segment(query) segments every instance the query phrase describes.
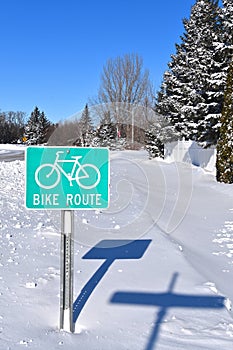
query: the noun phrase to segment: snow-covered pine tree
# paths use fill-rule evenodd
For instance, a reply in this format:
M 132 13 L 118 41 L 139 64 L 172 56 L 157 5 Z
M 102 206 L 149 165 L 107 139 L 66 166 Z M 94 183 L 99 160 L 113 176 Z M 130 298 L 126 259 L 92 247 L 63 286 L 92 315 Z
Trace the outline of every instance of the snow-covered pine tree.
M 222 42 L 223 42 L 220 46 L 218 51 L 224 61 L 225 64 L 222 68 L 225 78 L 226 77 L 228 70 L 229 67 L 231 63 L 233 54 L 233 1 L 231 0 L 222 0 L 223 6 L 220 10 L 220 16 L 222 32 Z
M 46 136 L 48 129 L 51 124 L 45 115 L 44 112 L 40 112 L 39 108 L 36 106 L 29 119 L 25 127 L 25 130 L 24 135 L 27 139 L 26 143 L 30 145 L 35 145 L 43 143 L 47 141 Z
M 227 59 L 229 60 L 233 50 L 233 1 L 231 0 L 222 0 L 223 6 L 220 13 L 220 17 L 222 22 L 223 28 L 223 37 L 225 53 L 227 55 Z
M 153 128 L 151 128 L 145 131 L 145 142 L 146 146 L 145 147 L 149 154 L 149 159 L 151 159 L 157 157 L 162 157 L 163 159 L 164 150 L 164 146 L 161 141 L 159 137 L 157 137 L 157 130 Z
M 39 130 L 39 126 L 40 112 L 38 107 L 36 106 L 33 112 L 32 112 L 28 121 L 26 124 L 25 129 L 25 136 L 27 139 L 27 144 L 32 145 L 34 145 L 39 144 L 40 134 Z
M 145 147 L 149 154 L 149 158 L 161 157 L 162 159 L 164 156 L 164 144 L 178 140 L 179 136 L 179 134 L 175 129 L 173 125 L 171 125 L 168 119 L 161 116 L 156 116 L 156 121 L 152 123 L 151 122 L 150 128 L 147 129 L 145 133 Z
M 114 149 L 116 145 L 116 141 L 117 133 L 116 125 L 112 123 L 108 124 L 102 124 L 98 127 L 96 131 L 96 135 L 98 138 L 100 147 L 107 147 L 111 149 Z
M 217 172 L 217 181 L 232 184 L 233 182 L 233 62 L 232 60 L 228 73 L 223 107 L 221 121 L 220 134 L 217 146 L 217 160 L 216 164 Z
M 111 114 L 110 111 L 105 111 L 100 121 L 100 125 L 97 127 L 96 132 L 96 137 L 98 140 L 98 146 L 103 147 L 107 147 L 110 149 L 114 149 L 116 148 L 117 138 L 117 128 L 116 124 L 112 122 L 111 118 Z
M 47 141 L 47 137 L 49 129 L 49 128 L 51 125 L 51 124 L 47 117 L 46 117 L 44 112 L 43 111 L 40 113 L 39 122 L 39 134 L 40 134 L 38 142 L 40 144 L 46 143 Z
M 225 77 L 224 73 L 222 72 L 224 64 L 218 50 L 221 46 L 222 41 L 218 2 L 217 0 L 197 0 L 191 10 L 191 14 L 189 20 L 185 19 L 183 21 L 185 32 L 181 38 L 181 43 L 176 45 L 176 54 L 171 56 L 171 61 L 168 65 L 169 69 L 165 72 L 161 89 L 158 95 L 156 110 L 159 114 L 167 116 L 180 134 L 180 138 L 190 139 L 204 142 L 207 144 L 215 144 L 217 140 L 219 119 L 222 106 Z
M 81 116 L 79 123 L 80 135 L 80 136 L 77 141 L 77 145 L 84 147 L 90 147 L 92 143 L 92 140 L 94 136 L 94 129 L 92 120 L 89 109 L 88 104 L 86 104 Z
M 180 45 L 176 44 L 176 55 L 171 55 L 172 61 L 168 64 L 169 68 L 164 74 L 163 81 L 158 96 L 156 107 L 156 112 L 168 118 L 172 124 L 180 134 L 180 138 L 195 138 L 197 131 L 197 126 L 194 122 L 195 118 L 195 110 L 193 107 L 197 98 L 192 85 L 192 80 L 189 76 L 190 74 L 188 62 L 186 60 L 186 49 L 183 43 Z
M 200 126 L 200 130 L 202 127 L 202 136 L 199 141 L 206 141 L 215 139 L 218 140 L 222 107 L 223 109 L 224 94 L 226 83 L 228 69 L 232 59 L 233 49 L 233 4 L 232 0 L 222 0 L 223 6 L 219 8 L 218 26 L 217 27 L 219 31 L 218 35 L 219 41 L 214 43 L 215 53 L 213 57 L 215 64 L 215 69 L 211 70 L 209 79 L 207 80 L 209 84 L 209 89 L 207 92 L 209 107 L 209 113 Z

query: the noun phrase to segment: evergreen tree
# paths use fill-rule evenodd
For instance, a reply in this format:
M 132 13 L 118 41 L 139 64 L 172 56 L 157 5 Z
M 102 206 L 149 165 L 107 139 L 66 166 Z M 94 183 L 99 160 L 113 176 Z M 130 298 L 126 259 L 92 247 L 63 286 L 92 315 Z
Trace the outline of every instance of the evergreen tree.
M 39 124 L 40 112 L 37 106 L 36 106 L 29 119 L 25 127 L 25 136 L 27 139 L 27 144 L 34 145 L 38 144 L 39 142 L 40 135 L 39 132 Z
M 226 91 L 225 89 L 224 103 L 222 113 L 221 121 L 220 134 L 217 146 L 217 160 L 216 164 L 217 172 L 217 181 L 232 184 L 233 182 L 233 61 L 230 66 L 227 78 Z
M 149 158 L 161 157 L 162 159 L 164 156 L 164 144 L 167 143 L 178 140 L 179 135 L 174 128 L 175 127 L 170 124 L 169 120 L 161 116 L 157 116 L 156 121 L 152 124 L 151 124 L 150 128 L 146 130 L 145 135 L 145 147 L 149 154 Z
M 115 149 L 118 135 L 117 134 L 117 128 L 116 124 L 112 122 L 111 115 L 110 111 L 105 111 L 102 116 L 100 123 L 96 130 L 96 138 L 98 141 L 98 146 L 103 147 L 108 147 L 111 149 Z
M 25 136 L 27 140 L 27 144 L 34 145 L 40 144 L 45 142 L 47 141 L 46 137 L 50 124 L 44 113 L 45 112 L 40 112 L 39 108 L 36 106 L 29 119 L 25 127 Z
M 86 104 L 84 109 L 82 113 L 82 115 L 80 121 L 80 126 L 82 134 L 89 132 L 93 130 L 93 125 L 89 110 L 88 105 L 89 104 Z
M 38 143 L 42 144 L 48 141 L 47 138 L 49 129 L 51 125 L 51 124 L 45 115 L 43 111 L 40 113 L 39 122 L 39 130 L 40 134 L 39 136 Z
M 149 154 L 149 159 L 151 159 L 157 157 L 162 157 L 163 159 L 164 149 L 164 145 L 161 141 L 160 138 L 157 137 L 157 130 L 153 129 L 155 128 L 149 128 L 145 133 L 145 139 L 146 145 L 145 147 Z
M 84 147 L 90 147 L 92 143 L 92 140 L 94 136 L 94 129 L 92 119 L 89 111 L 88 104 L 86 104 L 81 116 L 79 123 L 79 132 L 80 134 L 77 140 L 76 141 L 76 145 Z
M 97 128 L 96 132 L 96 136 L 98 139 L 98 145 L 101 147 L 108 147 L 111 149 L 115 149 L 116 145 L 117 137 L 117 129 L 116 125 L 112 123 L 107 123 L 109 124 L 102 124 Z
M 176 44 L 176 54 L 171 56 L 171 61 L 169 64 L 169 70 L 165 72 L 162 85 L 158 97 L 156 109 L 158 113 L 167 116 L 180 134 L 180 138 L 190 139 L 204 142 L 207 144 L 213 144 L 217 143 L 219 119 L 221 113 L 226 74 L 224 70 L 226 63 L 221 55 L 220 49 L 222 46 L 222 31 L 221 22 L 219 19 L 219 12 L 218 1 L 214 0 L 197 0 L 191 11 L 190 20 L 184 19 L 183 21 L 185 32 L 181 39 L 181 44 Z
M 222 0 L 223 6 L 222 10 L 220 15 L 223 27 L 223 32 L 224 50 L 226 56 L 227 54 L 228 60 L 229 60 L 233 50 L 233 4 L 232 0 Z

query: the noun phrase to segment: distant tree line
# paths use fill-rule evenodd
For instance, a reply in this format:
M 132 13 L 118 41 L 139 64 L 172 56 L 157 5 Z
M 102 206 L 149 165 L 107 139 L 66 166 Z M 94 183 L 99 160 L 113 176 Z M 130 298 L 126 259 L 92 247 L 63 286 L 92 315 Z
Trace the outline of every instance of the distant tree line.
M 15 143 L 23 137 L 25 122 L 25 113 L 23 112 L 16 112 L 10 111 L 8 112 L 0 112 L 0 143 Z
M 36 106 L 27 121 L 25 112 L 18 111 L 16 112 L 11 111 L 7 112 L 0 112 L 0 143 L 4 144 L 9 143 L 24 143 L 30 145 L 34 145 L 46 143 L 54 130 L 57 126 L 49 121 L 44 112 L 41 112 Z
M 96 106 L 89 108 L 88 104 L 86 104 L 81 114 L 71 119 L 59 124 L 49 139 L 48 144 L 51 145 L 56 145 L 65 146 L 69 145 L 81 147 L 107 147 L 112 150 L 135 149 L 143 148 L 145 141 L 145 128 L 129 123 L 128 122 L 131 117 L 127 116 L 128 110 L 125 116 L 126 121 L 116 119 L 116 109 L 114 104 L 111 110 L 112 103 L 103 107 L 109 110 L 103 114 L 101 119 L 99 119 L 99 111 L 96 110 Z M 142 115 L 140 112 L 140 118 Z

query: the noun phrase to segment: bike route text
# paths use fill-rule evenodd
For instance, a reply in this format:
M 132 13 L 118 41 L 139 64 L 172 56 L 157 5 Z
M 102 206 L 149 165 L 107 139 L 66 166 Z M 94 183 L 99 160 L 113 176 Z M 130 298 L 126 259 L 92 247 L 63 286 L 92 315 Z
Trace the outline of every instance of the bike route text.
M 78 206 L 85 206 L 89 207 L 96 206 L 101 206 L 101 194 L 93 194 L 89 193 L 87 194 L 66 194 L 66 203 L 67 207 Z M 60 206 L 60 194 L 33 194 L 33 205 L 36 206 Z

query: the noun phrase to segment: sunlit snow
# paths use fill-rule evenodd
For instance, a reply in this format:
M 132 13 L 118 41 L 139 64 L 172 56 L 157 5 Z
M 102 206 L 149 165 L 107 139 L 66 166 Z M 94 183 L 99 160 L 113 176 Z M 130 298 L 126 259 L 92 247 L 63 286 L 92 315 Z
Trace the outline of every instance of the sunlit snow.
M 0 162 L 0 244 L 0 348 L 16 350 L 27 347 L 31 349 L 146 350 L 181 350 L 214 349 L 228 350 L 232 347 L 233 333 L 232 305 L 233 297 L 233 186 L 216 183 L 214 175 L 190 164 L 178 163 L 168 163 L 162 160 L 149 160 L 145 151 L 111 152 L 111 207 L 107 210 L 75 211 L 74 318 L 76 322 L 74 335 L 59 330 L 60 250 L 60 211 L 26 210 L 24 204 L 24 161 Z M 1 145 L 0 152 L 4 152 Z

